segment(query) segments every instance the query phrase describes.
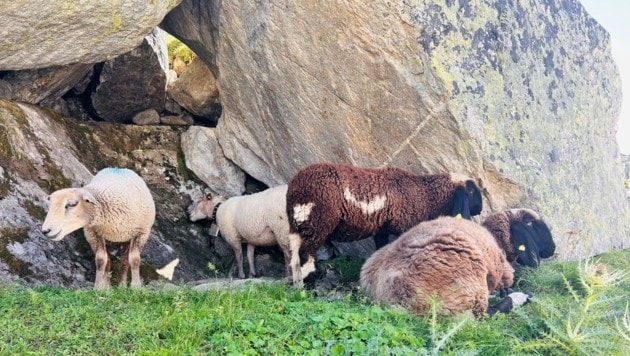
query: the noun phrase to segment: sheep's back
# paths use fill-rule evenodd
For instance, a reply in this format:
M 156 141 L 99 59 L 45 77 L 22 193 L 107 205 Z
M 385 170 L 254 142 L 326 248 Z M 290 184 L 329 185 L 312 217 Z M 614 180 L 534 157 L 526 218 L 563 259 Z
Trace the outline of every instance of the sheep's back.
M 112 241 L 126 241 L 130 235 L 136 235 L 151 229 L 155 219 L 155 207 L 152 195 L 143 179 L 131 170 L 119 168 L 106 168 L 98 173 L 84 188 L 92 193 L 100 204 L 100 219 L 95 222 L 101 232 L 112 237 Z
M 217 221 L 220 230 L 226 238 L 236 238 L 239 236 L 258 245 L 276 245 L 276 238 L 279 234 L 288 235 L 288 223 L 286 215 L 286 184 L 249 195 L 237 196 L 231 198 L 222 203 L 217 213 Z M 274 232 L 274 236 L 267 234 L 260 235 L 268 227 Z
M 420 314 L 424 313 L 429 304 L 427 297 L 437 295 L 441 301 L 441 309 L 443 313 L 450 314 L 469 309 L 481 310 L 487 304 L 488 285 L 487 276 L 494 273 L 494 255 L 501 254 L 489 233 L 475 223 L 464 220 L 451 218 L 442 218 L 422 223 L 403 234 L 399 239 L 377 251 L 365 263 L 361 272 L 361 285 L 365 292 L 376 300 L 404 306 Z M 489 260 L 488 253 L 492 256 Z

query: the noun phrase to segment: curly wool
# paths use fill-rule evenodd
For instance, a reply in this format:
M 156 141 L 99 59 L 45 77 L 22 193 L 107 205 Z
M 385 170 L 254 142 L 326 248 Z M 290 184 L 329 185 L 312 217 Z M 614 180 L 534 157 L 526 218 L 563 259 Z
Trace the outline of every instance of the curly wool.
M 456 189 L 461 188 L 465 190 L 472 184 L 474 192 L 478 194 L 478 204 L 470 211 L 474 216 L 481 211 L 481 197 L 479 190 L 469 178 L 456 177 L 448 173 L 429 175 L 419 175 L 397 168 L 364 168 L 348 165 L 323 163 L 309 166 L 299 171 L 289 183 L 287 194 L 287 213 L 289 220 L 292 245 L 292 264 L 295 282 L 301 278 L 296 272 L 299 259 L 295 250 L 299 249 L 300 255 L 309 263 L 319 247 L 323 245 L 326 239 L 345 242 L 363 239 L 375 234 L 400 234 L 420 222 L 451 214 L 454 210 Z
M 491 234 L 481 226 L 471 221 L 449 217 L 442 217 L 435 220 L 421 223 L 404 234 L 391 244 L 375 252 L 365 263 L 361 271 L 360 282 L 364 292 L 376 300 L 402 306 L 419 315 L 425 314 L 433 297 L 438 296 L 440 313 L 450 315 L 471 309 L 478 316 L 488 309 L 489 292 L 511 286 L 513 282 L 513 269 Z
M 288 275 L 289 251 L 289 227 L 286 212 L 286 197 L 287 185 L 281 185 L 251 195 L 235 196 L 223 201 L 216 199 L 211 201 L 203 200 L 194 205 L 191 210 L 191 220 L 195 221 L 201 218 L 210 218 L 215 207 L 220 203 L 216 212 L 216 222 L 223 237 L 232 248 L 236 254 L 239 277 L 244 278 L 241 243 L 248 243 L 248 260 L 250 267 L 250 274 L 255 275 L 253 256 L 254 246 L 268 246 L 279 245 L 285 256 L 285 265 Z M 199 210 L 203 210 L 203 214 L 199 214 Z
M 150 232 L 155 220 L 155 205 L 151 193 L 143 179 L 131 170 L 118 168 L 107 168 L 102 170 L 83 188 L 91 193 L 96 200 L 92 211 L 93 217 L 91 222 L 86 228 L 92 229 L 99 235 L 112 242 L 125 242 L 142 235 L 146 235 Z
M 43 233 L 57 242 L 80 227 L 84 229 L 86 239 L 94 252 L 97 269 L 94 286 L 97 290 L 110 287 L 109 274 L 110 263 L 106 248 L 106 242 L 125 243 L 127 247 L 121 258 L 121 282 L 125 285 L 129 264 L 132 269 L 131 287 L 141 287 L 141 279 L 139 271 L 140 261 L 140 253 L 149 237 L 155 218 L 155 206 L 151 193 L 142 178 L 129 169 L 117 168 L 105 168 L 96 174 L 87 185 L 81 188 L 67 188 L 53 192 L 50 197 L 50 207 L 42 227 Z

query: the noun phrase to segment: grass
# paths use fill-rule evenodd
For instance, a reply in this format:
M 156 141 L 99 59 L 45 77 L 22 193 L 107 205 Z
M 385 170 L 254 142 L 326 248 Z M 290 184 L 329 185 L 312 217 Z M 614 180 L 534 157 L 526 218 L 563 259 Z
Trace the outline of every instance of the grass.
M 399 309 L 375 304 L 356 293 L 332 302 L 314 297 L 311 292 L 292 288 L 282 284 L 250 284 L 238 290 L 198 292 L 188 288 L 172 291 L 114 289 L 108 292 L 43 287 L 33 289 L 16 286 L 0 286 L 0 354 L 252 354 L 310 354 L 314 355 L 385 354 L 459 354 L 505 355 L 522 354 L 569 355 L 597 354 L 622 355 L 630 348 L 630 332 L 628 263 L 630 250 L 609 253 L 594 259 L 577 263 L 547 262 L 536 270 L 518 271 L 519 280 L 514 289 L 531 291 L 535 296 L 534 301 L 510 314 L 475 319 L 468 315 L 451 318 L 441 317 L 431 313 L 423 317 L 412 316 Z

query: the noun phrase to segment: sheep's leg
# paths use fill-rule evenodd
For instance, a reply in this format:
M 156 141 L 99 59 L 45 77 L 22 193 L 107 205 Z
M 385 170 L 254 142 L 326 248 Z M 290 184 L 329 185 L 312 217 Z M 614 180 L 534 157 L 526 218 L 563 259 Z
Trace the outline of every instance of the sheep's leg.
M 487 310 L 488 314 L 492 315 L 498 312 L 503 313 L 508 313 L 512 310 L 514 306 L 520 306 L 526 304 L 531 299 L 531 295 L 529 293 L 515 292 L 506 296 L 502 301 L 497 304 L 493 306 L 489 306 Z
M 96 275 L 95 277 L 94 288 L 98 290 L 108 289 L 110 285 L 108 269 L 109 261 L 109 256 L 107 252 L 104 238 L 99 237 L 97 233 L 92 229 L 86 228 L 84 231 L 86 239 L 95 255 Z
M 283 247 L 282 250 L 284 255 L 285 267 L 285 275 L 286 277 L 290 277 L 291 275 L 291 263 L 290 265 L 291 259 L 291 254 L 289 248 Z
M 249 267 L 249 272 L 250 278 L 256 276 L 256 273 L 254 263 L 254 258 L 255 246 L 251 244 L 247 244 L 247 255 Z
M 291 258 L 290 261 L 290 265 L 292 273 L 292 278 L 294 286 L 301 287 L 303 286 L 303 280 L 300 265 L 299 248 L 300 250 L 301 240 L 300 235 L 292 232 L 289 236 L 289 246 Z
M 244 280 L 245 276 L 243 269 L 243 259 L 242 246 L 239 238 L 239 241 L 236 243 L 232 245 L 233 251 L 234 249 L 237 265 L 238 273 L 238 277 Z
M 140 254 L 149 236 L 149 232 L 147 232 L 138 237 L 134 238 L 130 241 L 128 249 L 129 249 L 128 261 L 131 268 L 131 280 L 130 287 L 134 289 L 142 288 L 142 280 L 140 274 L 140 269 L 141 261 Z
M 107 254 L 107 261 L 105 267 L 104 278 L 106 281 L 106 285 L 111 286 L 111 265 L 112 257 L 107 253 L 107 249 L 105 249 L 105 251 Z
M 373 238 L 375 243 L 375 249 L 377 250 L 384 246 L 388 244 L 389 240 L 389 233 L 380 231 L 375 234 Z
M 122 254 L 120 258 L 120 278 L 119 285 L 122 286 L 127 287 L 128 276 L 129 264 L 129 255 L 131 244 L 131 242 L 123 247 L 124 249 Z

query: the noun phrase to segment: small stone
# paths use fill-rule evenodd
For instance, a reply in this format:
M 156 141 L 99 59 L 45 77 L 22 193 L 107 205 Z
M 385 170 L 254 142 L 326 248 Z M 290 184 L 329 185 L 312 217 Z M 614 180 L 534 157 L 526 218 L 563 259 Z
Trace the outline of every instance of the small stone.
M 133 116 L 132 122 L 137 125 L 156 125 L 160 123 L 160 117 L 158 112 L 154 109 L 149 109 L 142 111 Z

